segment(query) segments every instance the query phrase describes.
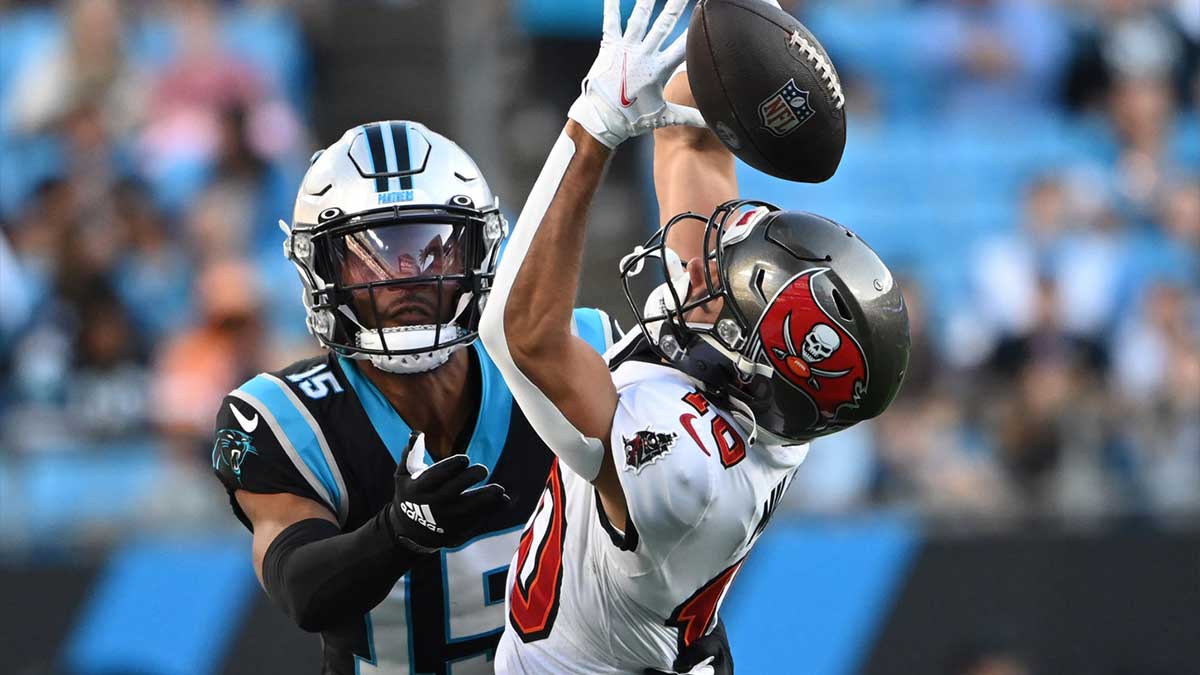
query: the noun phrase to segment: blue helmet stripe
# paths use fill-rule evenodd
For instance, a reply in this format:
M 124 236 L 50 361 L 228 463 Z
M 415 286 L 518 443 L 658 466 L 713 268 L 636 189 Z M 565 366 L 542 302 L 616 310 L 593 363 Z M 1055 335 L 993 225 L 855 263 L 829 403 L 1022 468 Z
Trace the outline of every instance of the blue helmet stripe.
M 386 192 L 388 188 L 388 179 L 382 174 L 387 172 L 386 160 L 381 129 L 378 124 L 365 125 L 365 132 L 368 143 L 368 149 L 372 164 L 372 171 L 375 175 L 376 192 Z M 386 166 L 380 167 L 381 162 Z
M 408 129 L 407 124 L 400 122 L 389 124 L 397 162 L 397 171 L 402 173 L 412 170 L 412 163 L 408 138 Z M 411 174 L 399 177 L 400 189 L 409 190 L 413 187 Z
M 394 124 L 389 123 L 380 124 L 380 130 L 383 143 L 384 153 L 386 164 L 386 173 L 393 174 L 398 171 L 397 156 L 397 148 L 395 142 Z M 392 191 L 400 189 L 398 179 L 394 176 L 388 178 L 388 190 Z

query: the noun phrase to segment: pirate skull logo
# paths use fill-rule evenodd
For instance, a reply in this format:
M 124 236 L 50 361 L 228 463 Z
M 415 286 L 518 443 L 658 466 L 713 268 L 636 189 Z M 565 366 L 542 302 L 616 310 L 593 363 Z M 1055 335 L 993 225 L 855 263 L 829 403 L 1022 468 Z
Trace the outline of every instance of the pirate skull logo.
M 801 355 L 806 362 L 810 364 L 825 360 L 834 354 L 841 347 L 841 338 L 833 328 L 823 323 L 818 323 L 808 332 L 803 342 Z
M 792 385 L 804 392 L 813 402 L 821 418 L 834 420 L 844 408 L 856 408 L 868 381 L 868 365 L 862 348 L 854 337 L 821 305 L 813 288 L 813 282 L 829 272 L 828 268 L 815 268 L 804 271 L 789 281 L 767 308 L 757 330 L 764 352 L 776 372 Z

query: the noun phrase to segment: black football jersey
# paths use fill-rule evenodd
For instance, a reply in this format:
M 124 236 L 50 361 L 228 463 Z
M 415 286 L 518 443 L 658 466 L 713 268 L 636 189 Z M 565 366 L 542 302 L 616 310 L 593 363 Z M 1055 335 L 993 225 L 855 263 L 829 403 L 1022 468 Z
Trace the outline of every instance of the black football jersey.
M 504 623 L 505 580 L 522 528 L 540 499 L 553 455 L 531 428 L 480 341 L 469 347 L 480 389 L 478 414 L 464 449 L 472 462 L 485 465 L 491 472 L 487 481 L 503 485 L 513 501 L 513 508 L 490 516 L 481 534 L 459 547 L 425 557 L 397 582 L 386 599 L 362 618 L 322 633 L 324 674 L 382 673 L 410 674 L 489 673 Z M 412 429 L 350 359 L 329 353 L 250 380 L 224 398 L 217 419 L 211 466 L 230 496 L 233 511 L 248 529 L 252 526 L 234 499 L 234 491 L 297 494 L 327 506 L 344 532 L 358 528 L 392 499 L 395 464 L 407 445 Z M 616 325 L 600 310 L 578 309 L 574 317 L 575 333 L 602 352 L 614 343 Z

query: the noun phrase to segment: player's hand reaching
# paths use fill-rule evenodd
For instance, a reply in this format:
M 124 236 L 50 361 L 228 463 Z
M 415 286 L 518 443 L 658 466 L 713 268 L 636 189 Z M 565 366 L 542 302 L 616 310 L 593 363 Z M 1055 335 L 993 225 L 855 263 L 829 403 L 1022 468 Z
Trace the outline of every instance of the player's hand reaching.
M 424 434 L 413 434 L 395 471 L 395 490 L 391 506 L 390 521 L 396 535 L 402 544 L 419 552 L 431 552 L 441 548 L 461 545 L 482 529 L 486 518 L 507 506 L 510 500 L 503 487 L 497 484 L 489 484 L 474 488 L 470 487 L 488 477 L 488 470 L 481 464 L 472 464 L 465 454 L 456 454 L 425 468 L 421 459 L 425 453 Z
M 676 67 L 685 58 L 686 33 L 663 48 L 688 0 L 668 0 L 653 25 L 648 25 L 655 0 L 637 0 L 624 32 L 621 31 L 620 0 L 605 0 L 602 42 L 598 55 L 582 84 L 582 94 L 571 107 L 568 115 L 600 142 L 612 149 L 627 139 L 657 128 L 675 125 L 706 126 L 697 109 L 665 102 L 662 89 Z

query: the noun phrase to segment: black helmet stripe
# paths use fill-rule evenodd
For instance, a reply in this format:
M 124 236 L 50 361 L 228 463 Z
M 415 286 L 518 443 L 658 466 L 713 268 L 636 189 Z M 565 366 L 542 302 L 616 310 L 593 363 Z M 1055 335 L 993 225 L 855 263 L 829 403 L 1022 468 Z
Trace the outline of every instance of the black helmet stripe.
M 411 161 L 409 151 L 408 132 L 406 123 L 389 123 L 390 131 L 395 150 L 395 155 L 397 167 L 396 172 L 405 173 L 411 170 Z M 400 189 L 405 190 L 412 189 L 412 175 L 403 175 L 399 177 Z
M 388 179 L 384 175 L 387 171 L 382 133 L 379 124 L 370 124 L 365 127 L 369 153 L 372 165 L 372 171 L 376 174 L 375 181 L 376 192 L 388 192 Z

